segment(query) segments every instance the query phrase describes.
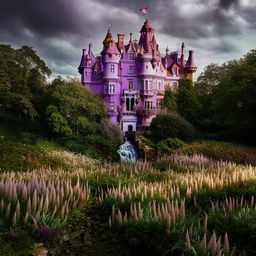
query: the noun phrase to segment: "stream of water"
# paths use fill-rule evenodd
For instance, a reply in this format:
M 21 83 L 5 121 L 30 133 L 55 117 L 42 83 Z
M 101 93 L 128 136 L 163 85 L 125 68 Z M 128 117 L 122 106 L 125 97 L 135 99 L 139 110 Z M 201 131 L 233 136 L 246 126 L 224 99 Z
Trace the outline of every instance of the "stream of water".
M 127 140 L 127 138 L 125 138 L 125 143 L 121 145 L 120 146 L 118 151 L 117 151 L 120 156 L 120 160 L 123 162 L 136 161 L 137 159 L 137 153 L 136 149 L 132 143 L 131 141 Z

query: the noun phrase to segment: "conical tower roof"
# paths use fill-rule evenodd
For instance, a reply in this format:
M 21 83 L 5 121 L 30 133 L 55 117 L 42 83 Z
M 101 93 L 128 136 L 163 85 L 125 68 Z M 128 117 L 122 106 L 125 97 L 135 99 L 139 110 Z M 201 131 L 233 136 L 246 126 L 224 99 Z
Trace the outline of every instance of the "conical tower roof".
M 107 32 L 107 34 L 103 42 L 103 46 L 104 48 L 102 52 L 103 53 L 111 53 L 120 54 L 120 51 L 119 51 L 111 32 L 110 27 Z

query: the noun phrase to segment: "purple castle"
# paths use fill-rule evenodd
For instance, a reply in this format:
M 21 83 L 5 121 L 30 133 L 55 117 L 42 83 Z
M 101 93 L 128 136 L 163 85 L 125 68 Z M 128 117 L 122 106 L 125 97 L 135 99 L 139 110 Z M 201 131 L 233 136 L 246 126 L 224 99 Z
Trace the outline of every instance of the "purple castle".
M 111 122 L 119 124 L 120 128 L 123 132 L 130 131 L 130 132 L 147 130 L 153 118 L 159 113 L 163 112 L 162 105 L 165 89 L 169 88 L 177 90 L 179 78 L 186 77 L 193 80 L 193 74 L 197 69 L 194 60 L 194 54 L 192 50 L 189 51 L 189 56 L 186 61 L 184 57 L 184 42 L 181 46 L 181 55 L 177 52 L 169 52 L 167 47 L 165 56 L 161 56 L 155 36 L 155 31 L 151 25 L 150 21 L 147 19 L 141 29 L 141 33 L 139 41 L 132 38 L 131 32 L 129 42 L 126 46 L 124 43 L 124 34 L 118 34 L 118 40 L 116 43 L 109 28 L 108 32 L 103 42 L 103 50 L 100 56 L 95 56 L 92 51 L 92 45 L 90 42 L 88 54 L 84 48 L 80 65 L 78 69 L 81 76 L 81 80 L 82 84 L 92 91 L 102 96 L 106 106 L 109 119 Z

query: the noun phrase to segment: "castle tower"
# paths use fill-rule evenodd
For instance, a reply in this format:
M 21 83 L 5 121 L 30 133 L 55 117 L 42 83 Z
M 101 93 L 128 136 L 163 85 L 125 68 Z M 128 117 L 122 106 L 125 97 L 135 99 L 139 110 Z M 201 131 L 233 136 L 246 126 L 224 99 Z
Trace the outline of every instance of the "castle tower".
M 106 104 L 107 108 L 107 112 L 110 120 L 115 123 L 117 122 L 118 112 L 118 107 L 120 104 L 120 85 L 118 73 L 119 73 L 119 65 L 121 54 L 113 38 L 111 30 L 109 29 L 105 38 L 103 42 L 103 51 L 101 52 L 103 67 L 104 100 Z
M 195 73 L 197 69 L 197 67 L 195 63 L 194 56 L 194 52 L 193 50 L 189 50 L 189 56 L 185 66 L 185 77 L 186 77 L 192 80 L 193 82 L 193 73 Z
M 80 64 L 78 68 L 79 72 L 81 75 L 81 82 L 84 86 L 87 83 L 91 84 L 90 83 L 92 78 L 93 72 L 93 65 L 95 64 L 96 60 L 96 59 L 92 51 L 92 45 L 90 42 L 89 46 L 89 50 L 87 54 L 86 53 L 86 49 L 83 49 L 82 52 L 82 56 Z

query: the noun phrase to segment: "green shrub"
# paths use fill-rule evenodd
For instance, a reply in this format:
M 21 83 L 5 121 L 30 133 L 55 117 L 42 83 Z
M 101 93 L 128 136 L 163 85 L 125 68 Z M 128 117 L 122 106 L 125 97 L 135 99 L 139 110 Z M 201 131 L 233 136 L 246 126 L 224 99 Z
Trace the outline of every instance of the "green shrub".
M 161 150 L 167 150 L 167 151 L 171 148 L 172 148 L 176 149 L 181 147 L 185 145 L 185 143 L 181 140 L 177 138 L 167 138 L 169 139 L 161 140 L 157 145 L 157 147 Z
M 191 124 L 179 115 L 175 113 L 167 113 L 169 114 L 165 114 L 157 115 L 152 121 L 150 127 L 151 132 L 151 136 L 154 141 L 158 141 L 169 138 L 178 138 L 186 141 L 195 138 L 196 133 L 194 128 L 192 124 Z

